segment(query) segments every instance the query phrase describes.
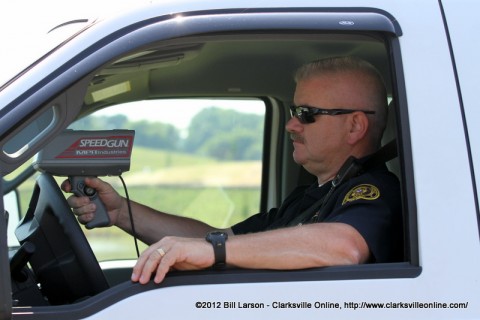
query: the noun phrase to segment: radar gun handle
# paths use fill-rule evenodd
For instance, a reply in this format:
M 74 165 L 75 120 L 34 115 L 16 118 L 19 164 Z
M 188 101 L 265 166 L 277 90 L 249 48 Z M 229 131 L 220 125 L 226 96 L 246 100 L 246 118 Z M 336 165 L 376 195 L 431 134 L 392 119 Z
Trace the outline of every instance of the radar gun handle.
M 79 197 L 84 196 L 89 197 L 92 202 L 96 205 L 96 211 L 94 219 L 86 224 L 86 229 L 91 229 L 99 227 L 105 227 L 110 225 L 110 219 L 107 212 L 104 204 L 100 199 L 96 190 L 86 185 L 84 181 L 86 177 L 82 176 L 68 176 L 71 186 L 71 190 L 74 195 Z

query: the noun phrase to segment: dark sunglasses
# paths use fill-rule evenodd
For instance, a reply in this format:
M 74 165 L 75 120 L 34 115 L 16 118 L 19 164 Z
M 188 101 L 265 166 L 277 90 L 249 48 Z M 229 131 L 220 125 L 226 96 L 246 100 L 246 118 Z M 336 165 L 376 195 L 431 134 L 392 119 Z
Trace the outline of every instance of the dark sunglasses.
M 366 114 L 375 114 L 375 111 L 364 110 L 342 109 L 325 109 L 307 106 L 290 106 L 291 117 L 296 117 L 302 124 L 312 123 L 316 122 L 314 116 L 319 115 L 328 115 L 333 116 L 352 113 L 357 112 L 362 112 Z

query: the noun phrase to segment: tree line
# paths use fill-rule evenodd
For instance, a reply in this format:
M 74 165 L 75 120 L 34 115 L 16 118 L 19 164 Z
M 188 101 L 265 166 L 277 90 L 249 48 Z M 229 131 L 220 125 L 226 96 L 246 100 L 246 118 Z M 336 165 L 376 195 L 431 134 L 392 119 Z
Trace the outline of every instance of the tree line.
M 130 121 L 126 115 L 104 116 L 94 116 L 86 117 L 74 123 L 70 128 L 80 130 L 131 129 L 135 130 L 135 145 L 145 147 L 212 157 L 216 159 L 228 161 L 235 160 L 259 160 L 262 156 L 263 137 L 264 117 L 260 115 L 243 113 L 232 110 L 211 107 L 202 110 L 194 116 L 188 128 L 186 137 L 182 138 L 181 131 L 171 124 L 144 120 L 138 121 Z

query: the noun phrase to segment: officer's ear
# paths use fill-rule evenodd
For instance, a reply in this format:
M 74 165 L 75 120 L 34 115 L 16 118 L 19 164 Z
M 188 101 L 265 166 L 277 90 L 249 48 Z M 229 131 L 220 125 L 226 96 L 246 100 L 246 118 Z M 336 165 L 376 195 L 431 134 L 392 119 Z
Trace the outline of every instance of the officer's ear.
M 359 111 L 351 114 L 348 120 L 349 129 L 348 138 L 348 143 L 353 145 L 362 140 L 366 136 L 369 126 L 368 115 L 363 112 Z

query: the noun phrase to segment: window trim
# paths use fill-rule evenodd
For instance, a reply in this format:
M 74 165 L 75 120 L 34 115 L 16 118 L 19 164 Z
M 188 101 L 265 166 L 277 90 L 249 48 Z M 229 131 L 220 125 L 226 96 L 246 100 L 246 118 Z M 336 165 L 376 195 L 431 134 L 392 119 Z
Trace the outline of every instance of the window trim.
M 397 102 L 395 108 L 397 123 L 397 144 L 399 152 L 399 158 L 401 170 L 402 205 L 403 209 L 404 227 L 404 233 L 405 237 L 404 242 L 405 256 L 405 260 L 410 262 L 414 266 L 420 267 L 418 244 L 418 237 L 417 214 L 415 184 L 413 170 L 413 160 L 411 144 L 408 108 L 406 92 L 406 88 L 404 80 L 403 66 L 398 38 L 391 38 L 389 42 L 391 54 L 390 59 L 393 91 L 394 95 L 393 99 Z

